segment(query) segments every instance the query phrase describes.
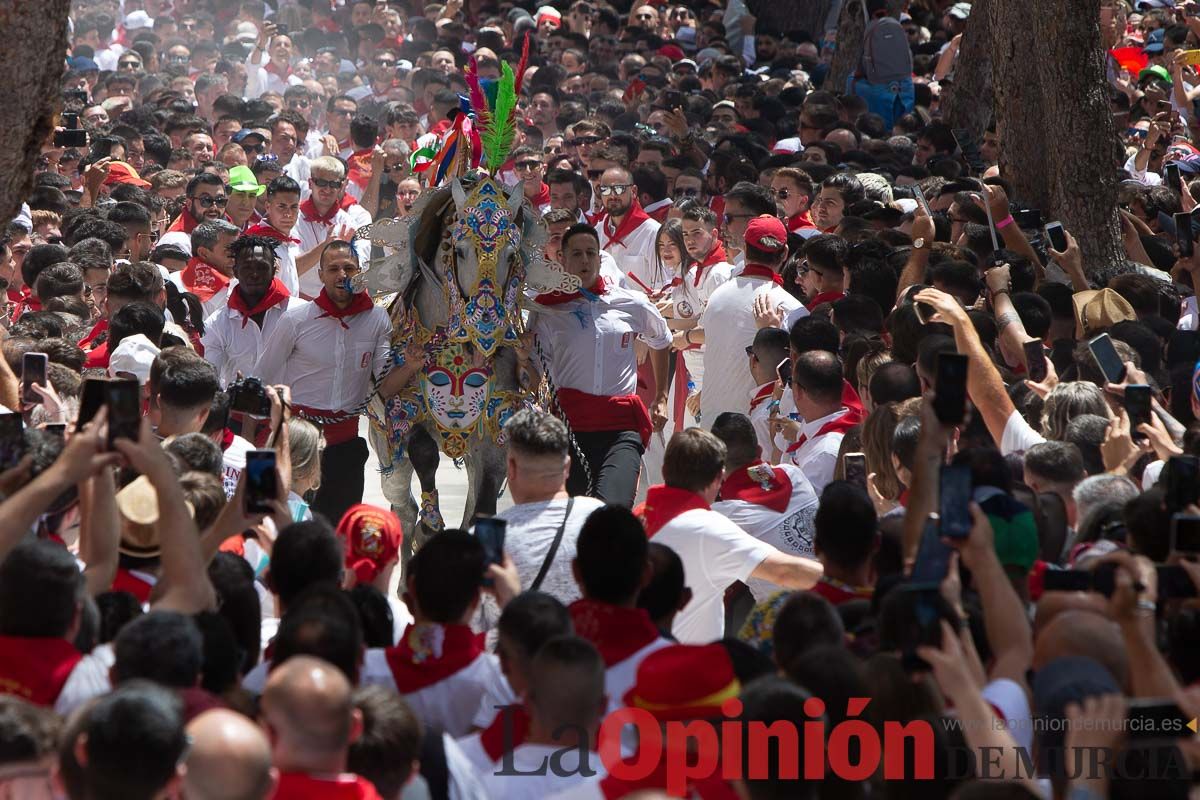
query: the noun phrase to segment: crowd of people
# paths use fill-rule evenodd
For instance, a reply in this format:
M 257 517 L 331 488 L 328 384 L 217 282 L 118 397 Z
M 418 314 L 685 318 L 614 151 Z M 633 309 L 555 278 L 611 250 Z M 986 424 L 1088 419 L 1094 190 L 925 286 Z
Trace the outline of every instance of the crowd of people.
M 1119 177 L 1123 263 L 1088 264 L 1073 232 L 1026 203 L 999 168 L 1005 146 L 994 123 L 977 137 L 940 118 L 973 9 L 971 2 L 862 0 L 863 41 L 838 41 L 839 1 L 815 30 L 772 29 L 741 2 L 574 0 L 75 0 L 70 17 L 60 123 L 43 145 L 21 213 L 0 232 L 0 288 L 7 291 L 0 352 L 0 797 L 75 800 L 377 798 L 998 798 L 1187 798 L 1200 765 L 1200 561 L 1200 251 L 1193 244 L 1200 175 L 1200 19 L 1194 2 L 1101 0 L 1098 19 L 1108 57 L 1107 91 L 1126 161 L 1105 166 Z M 361 503 L 379 460 L 360 433 L 368 397 L 392 398 L 424 377 L 429 350 L 400 336 L 362 278 L 386 251 L 358 232 L 373 221 L 405 218 L 436 186 L 430 164 L 471 104 L 473 74 L 487 87 L 523 60 L 511 150 L 486 171 L 516 192 L 547 232 L 544 257 L 579 287 L 523 296 L 518 353 L 530 403 L 507 419 L 503 511 L 471 530 L 441 529 L 415 551 L 392 510 Z M 828 78 L 839 47 L 863 51 L 845 86 Z M 928 734 L 917 746 L 896 748 L 895 726 Z M 649 725 L 611 725 L 636 711 Z

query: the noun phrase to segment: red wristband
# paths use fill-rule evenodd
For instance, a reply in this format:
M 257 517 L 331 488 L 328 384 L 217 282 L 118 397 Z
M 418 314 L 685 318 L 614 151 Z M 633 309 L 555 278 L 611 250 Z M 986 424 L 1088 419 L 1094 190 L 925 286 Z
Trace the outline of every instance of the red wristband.
M 995 226 L 997 230 L 1001 230 L 1009 225 L 1014 223 L 1014 220 L 1010 213 L 1010 215 L 996 223 Z

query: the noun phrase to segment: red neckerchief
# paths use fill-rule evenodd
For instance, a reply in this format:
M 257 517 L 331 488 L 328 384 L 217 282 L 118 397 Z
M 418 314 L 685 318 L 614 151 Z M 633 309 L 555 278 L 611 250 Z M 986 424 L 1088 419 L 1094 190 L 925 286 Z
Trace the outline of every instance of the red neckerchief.
M 198 257 L 193 256 L 188 262 L 180 276 L 186 291 L 194 293 L 203 303 L 227 287 L 231 279 L 222 273 L 215 267 L 208 264 Z
M 640 790 L 665 790 L 668 784 L 667 769 L 668 759 L 660 758 L 653 772 L 641 780 L 626 780 L 617 778 L 610 774 L 601 779 L 598 785 L 605 800 L 616 800 L 638 792 Z M 687 780 L 688 797 L 694 796 L 704 800 L 737 800 L 738 796 L 730 784 L 720 777 L 720 770 L 718 766 L 711 777 Z M 636 754 L 627 762 L 631 764 L 640 764 L 640 756 Z
M 81 348 L 86 350 L 90 350 L 93 343 L 104 334 L 108 331 L 109 323 L 107 318 L 101 318 L 95 324 L 89 333 L 77 343 Z
M 742 277 L 756 277 L 770 279 L 776 284 L 782 286 L 783 282 L 782 278 L 779 274 L 769 267 L 764 265 L 747 263 L 743 268 L 741 274 Z
M 652 537 L 673 519 L 686 512 L 698 509 L 710 509 L 709 504 L 701 497 L 693 492 L 660 484 L 649 487 L 645 501 L 634 509 L 634 514 L 642 520 L 648 537 Z
M 348 210 L 355 205 L 356 205 L 357 201 L 353 196 L 347 193 L 344 193 L 338 203 L 339 207 L 343 210 Z
M 314 302 L 323 312 L 317 319 L 328 317 L 335 318 L 344 329 L 350 329 L 344 320 L 345 317 L 353 316 L 373 309 L 374 305 L 368 293 L 362 292 L 353 294 L 350 304 L 345 308 L 339 308 L 328 295 L 326 290 L 322 289 Z
M 385 650 L 385 656 L 400 694 L 412 694 L 450 677 L 474 662 L 484 651 L 483 634 L 475 635 L 467 625 L 441 625 L 432 623 L 408 625 L 398 644 Z
M 338 203 L 331 204 L 330 208 L 324 213 L 319 212 L 316 206 L 312 196 L 302 202 L 299 209 L 301 214 L 306 221 L 328 225 L 332 224 L 333 217 L 342 209 Z
M 101 368 L 106 369 L 109 364 L 109 357 L 107 341 L 101 343 L 89 351 L 85 360 L 84 367 L 86 369 Z
M 697 265 L 694 281 L 694 286 L 699 286 L 707 269 L 715 264 L 726 261 L 726 252 L 720 240 L 716 240 L 711 250 L 702 262 Z
M 372 176 L 371 163 L 373 157 L 374 147 L 354 151 L 346 160 L 348 165 L 347 178 L 350 182 L 359 187 L 365 189 Z
M 711 197 L 708 206 L 714 213 L 718 220 L 722 220 L 725 208 L 725 200 L 723 195 L 716 195 Z
M 235 439 L 235 434 L 232 429 L 227 427 L 222 430 L 222 439 L 220 445 L 222 452 L 227 451 L 233 443 Z
M 316 776 L 305 773 L 296 773 L 284 772 L 279 775 L 279 781 L 271 800 L 382 800 L 372 783 L 360 776 L 348 773 L 334 776 Z
M 13 319 L 18 320 L 25 312 L 36 312 L 42 310 L 42 304 L 40 298 L 30 292 L 26 286 L 22 297 L 13 313 Z
M 267 292 L 254 308 L 249 308 L 245 299 L 242 295 L 240 289 L 236 289 L 229 294 L 228 307 L 233 310 L 238 311 L 243 317 L 242 327 L 244 328 L 251 318 L 265 312 L 271 308 L 287 301 L 289 293 L 286 287 L 279 278 L 274 278 Z
M 534 298 L 537 303 L 548 306 L 558 305 L 585 297 L 581 291 L 577 290 L 569 293 L 557 291 L 539 294 Z M 608 288 L 603 276 L 598 276 L 596 280 L 588 290 L 589 294 L 597 298 L 605 294 Z M 594 299 L 589 296 L 589 300 Z
M 774 382 L 768 382 L 758 389 L 751 401 L 750 410 L 752 412 L 760 405 L 767 400 L 772 397 L 776 383 Z
M 531 203 L 531 204 L 535 209 L 550 204 L 550 194 L 549 187 L 545 182 L 541 182 L 538 193 Z
M 608 668 L 624 661 L 659 638 L 660 634 L 646 610 L 638 608 L 625 608 L 611 604 L 584 598 L 571 603 L 569 610 L 576 635 L 588 640 L 597 648 Z
M 866 415 L 859 395 L 852 385 L 844 378 L 841 399 L 842 405 L 849 409 L 852 413 L 856 414 L 859 420 L 862 421 Z
M 870 600 L 873 595 L 873 587 L 867 586 L 854 586 L 840 582 L 826 576 L 822 576 L 810 591 L 822 597 L 835 606 L 854 600 L 865 599 Z
M 124 568 L 118 568 L 110 591 L 117 592 L 127 592 L 133 595 L 143 604 L 148 603 L 153 585 Z
M 490 725 L 481 732 L 480 741 L 483 750 L 492 761 L 498 761 L 506 752 L 510 752 L 525 742 L 528 736 L 531 725 L 531 716 L 523 705 L 505 707 L 501 710 Z M 506 736 L 506 729 L 510 727 Z
M 299 240 L 291 237 L 275 228 L 268 222 L 265 221 L 247 228 L 243 233 L 248 236 L 256 235 L 263 236 L 274 239 L 283 243 L 290 243 L 299 244 Z
M 608 239 L 605 249 L 608 250 L 619 245 L 625 246 L 624 239 L 650 218 L 643 209 L 639 201 L 635 198 L 632 202 L 629 211 L 615 230 L 611 230 L 611 217 L 604 219 L 604 231 Z
M 182 209 L 180 216 L 176 218 L 168 228 L 166 232 L 182 232 L 190 234 L 195 227 L 199 224 L 199 221 L 192 217 L 186 205 Z
M 824 303 L 833 302 L 841 299 L 845 297 L 845 293 L 841 291 L 831 291 L 816 294 L 805 306 L 811 310 Z
M 781 467 L 771 467 L 760 459 L 730 474 L 723 482 L 720 491 L 720 500 L 738 500 L 762 506 L 778 513 L 786 511 L 792 492 L 792 483 L 786 472 Z
M 817 438 L 830 433 L 844 433 L 854 427 L 861 422 L 861 415 L 849 408 L 844 413 L 819 428 L 813 438 Z M 795 442 L 787 448 L 786 453 L 792 453 L 800 449 L 808 440 L 807 435 L 801 434 Z
M 809 212 L 806 211 L 800 214 L 794 215 L 788 218 L 785 224 L 788 232 L 794 232 L 800 230 L 814 228 Z
M 20 697 L 39 706 L 53 706 L 76 664 L 82 659 L 82 655 L 71 642 L 55 637 L 24 637 L 0 636 L 0 693 Z
M 285 71 L 275 66 L 272 60 L 269 59 L 264 67 L 265 71 L 286 81 L 287 78 L 291 76 L 292 70 L 290 64 Z

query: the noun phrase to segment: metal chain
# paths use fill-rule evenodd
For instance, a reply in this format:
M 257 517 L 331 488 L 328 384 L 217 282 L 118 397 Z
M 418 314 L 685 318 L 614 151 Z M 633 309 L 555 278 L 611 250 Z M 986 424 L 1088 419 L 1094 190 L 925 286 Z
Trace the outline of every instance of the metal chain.
M 567 430 L 570 444 L 573 451 L 577 454 L 584 471 L 587 484 L 586 494 L 591 495 L 595 488 L 593 475 L 587 458 L 578 442 L 565 412 L 558 403 L 557 396 L 557 391 L 551 376 L 549 365 L 542 349 L 538 338 L 535 333 L 533 341 L 535 350 L 542 367 L 543 375 L 548 385 L 551 410 L 563 423 Z

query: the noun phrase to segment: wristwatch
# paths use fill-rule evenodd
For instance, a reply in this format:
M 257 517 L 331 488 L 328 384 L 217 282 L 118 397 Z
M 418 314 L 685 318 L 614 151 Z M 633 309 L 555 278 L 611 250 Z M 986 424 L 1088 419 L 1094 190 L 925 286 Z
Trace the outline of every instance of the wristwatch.
M 926 248 L 926 241 L 923 237 L 919 237 L 914 239 L 912 245 L 913 249 L 918 250 Z

